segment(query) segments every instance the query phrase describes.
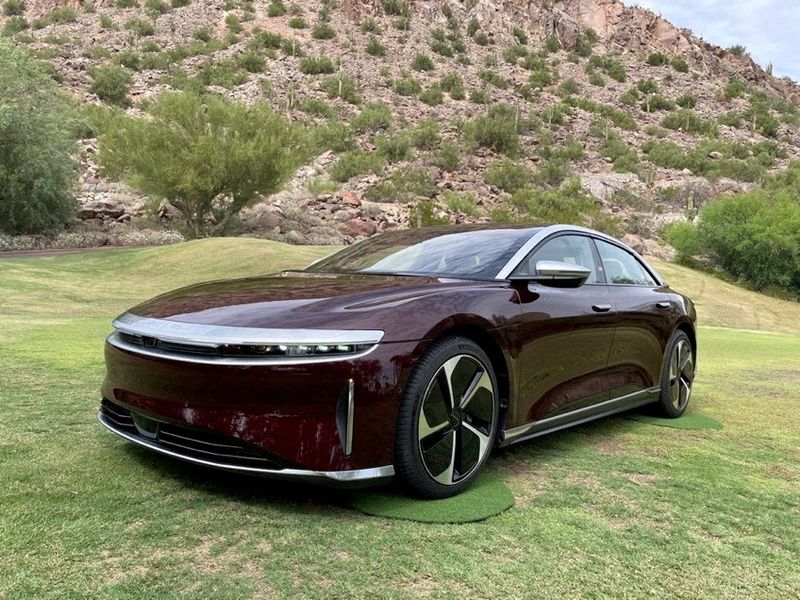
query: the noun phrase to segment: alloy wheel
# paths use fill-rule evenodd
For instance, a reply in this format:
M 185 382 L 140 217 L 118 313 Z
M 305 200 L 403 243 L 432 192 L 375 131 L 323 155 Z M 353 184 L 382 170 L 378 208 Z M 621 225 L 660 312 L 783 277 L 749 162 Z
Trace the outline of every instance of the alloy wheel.
M 673 408 L 681 412 L 686 406 L 690 400 L 694 375 L 694 363 L 691 346 L 687 340 L 681 338 L 676 345 L 670 360 L 670 391 Z
M 442 485 L 454 485 L 470 475 L 482 462 L 492 445 L 491 435 L 495 418 L 494 384 L 486 366 L 473 356 L 462 354 L 448 359 L 437 371 L 429 384 L 420 410 L 418 424 L 418 442 L 423 464 L 431 477 Z

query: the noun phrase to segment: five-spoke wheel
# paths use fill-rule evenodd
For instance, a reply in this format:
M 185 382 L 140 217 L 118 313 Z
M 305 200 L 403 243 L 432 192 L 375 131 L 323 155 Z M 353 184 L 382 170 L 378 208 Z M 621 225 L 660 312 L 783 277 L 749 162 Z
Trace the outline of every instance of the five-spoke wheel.
M 477 344 L 464 338 L 452 337 L 441 340 L 432 346 L 420 362 L 411 377 L 405 393 L 398 420 L 398 436 L 396 444 L 396 468 L 400 477 L 418 493 L 427 497 L 446 497 L 459 492 L 471 483 L 484 463 L 494 443 L 498 417 L 497 383 L 489 358 Z
M 658 405 L 658 411 L 665 416 L 674 418 L 683 415 L 690 401 L 695 373 L 695 363 L 693 345 L 685 332 L 679 330 L 673 336 L 667 346 L 662 374 L 661 393 Z

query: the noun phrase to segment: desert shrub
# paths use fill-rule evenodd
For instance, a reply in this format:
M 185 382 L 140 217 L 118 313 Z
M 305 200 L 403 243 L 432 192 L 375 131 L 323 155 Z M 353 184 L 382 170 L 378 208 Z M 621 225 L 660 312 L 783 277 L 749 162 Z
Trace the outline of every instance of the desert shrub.
M 695 133 L 707 135 L 715 135 L 717 128 L 716 123 L 710 119 L 706 119 L 689 109 L 681 109 L 681 110 L 668 115 L 662 120 L 661 125 L 669 129 L 676 130 L 682 130 L 687 133 Z
M 149 20 L 138 18 L 132 18 L 125 22 L 125 29 L 131 31 L 141 37 L 152 36 L 155 32 L 154 24 Z
M 204 42 L 210 42 L 213 38 L 213 33 L 210 27 L 205 26 L 195 30 L 192 34 L 192 37 L 197 40 Z
M 521 44 L 512 44 L 503 51 L 503 59 L 507 62 L 511 64 L 516 64 L 520 58 L 527 56 L 529 51 L 527 47 Z
M 389 106 L 382 102 L 370 102 L 363 107 L 359 114 L 352 118 L 351 125 L 355 131 L 361 133 L 371 131 L 377 131 L 390 128 L 392 121 L 392 115 Z
M 751 101 L 750 105 L 746 111 L 741 115 L 751 124 L 752 130 L 766 137 L 776 137 L 780 126 L 780 121 L 773 116 L 770 112 L 769 106 L 765 103 Z
M 277 17 L 285 15 L 287 11 L 285 5 L 282 0 L 271 0 L 268 6 L 267 13 L 268 17 Z
M 410 138 L 405 134 L 395 134 L 391 135 L 384 135 L 376 137 L 376 145 L 378 154 L 389 162 L 397 162 L 410 159 L 413 155 L 413 151 Z
M 467 26 L 467 35 L 471 37 L 477 33 L 480 28 L 480 22 L 474 18 L 470 20 Z
M 503 104 L 498 104 L 490 107 L 485 115 L 480 116 L 469 122 L 465 128 L 465 136 L 476 145 L 489 148 L 496 152 L 509 155 L 515 155 L 519 148 L 519 137 L 517 129 L 518 119 L 514 108 Z
M 440 87 L 443 91 L 448 93 L 451 98 L 455 100 L 462 100 L 465 96 L 463 81 L 458 73 L 450 72 L 442 76 L 439 83 Z
M 349 152 L 357 149 L 357 144 L 350 127 L 339 121 L 335 121 L 313 128 L 310 134 L 311 140 L 309 145 L 319 153 L 329 150 L 336 152 Z
M 2 6 L 2 11 L 4 15 L 9 16 L 18 16 L 22 14 L 24 9 L 24 0 L 6 0 Z
M 403 0 L 382 0 L 381 4 L 385 13 L 390 16 L 409 17 L 411 16 L 411 10 L 407 1 Z
M 475 89 L 470 92 L 470 101 L 476 104 L 482 104 L 487 105 L 491 103 L 491 98 L 488 90 L 484 89 Z
M 484 175 L 484 180 L 489 184 L 509 193 L 513 193 L 522 188 L 526 187 L 531 183 L 533 176 L 532 172 L 525 165 L 507 158 L 505 158 L 490 166 Z
M 458 170 L 460 166 L 460 150 L 458 144 L 451 140 L 444 140 L 441 144 L 434 157 L 434 164 L 445 172 L 453 172 Z
M 124 9 L 131 8 L 135 8 L 139 6 L 138 0 L 114 0 L 114 6 L 118 8 Z
M 631 107 L 636 106 L 639 100 L 640 94 L 638 90 L 634 87 L 624 92 L 620 97 L 620 102 L 625 105 Z
M 449 212 L 456 213 L 461 213 L 471 217 L 476 217 L 480 216 L 480 211 L 477 206 L 477 200 L 474 192 L 469 192 L 462 195 L 452 190 L 446 190 L 443 194 L 443 200 Z
M 629 114 L 623 110 L 618 109 L 610 105 L 598 103 L 584 97 L 570 97 L 563 100 L 566 105 L 576 107 L 591 113 L 599 115 L 607 119 L 617 126 L 628 131 L 634 131 L 638 129 L 638 125 L 635 119 Z
M 197 79 L 207 86 L 212 85 L 228 88 L 232 88 L 244 84 L 247 80 L 247 72 L 240 68 L 236 61 L 232 59 L 223 59 L 216 62 L 209 60 L 200 65 L 197 74 Z
M 747 90 L 747 86 L 744 81 L 737 77 L 733 77 L 728 82 L 723 89 L 724 98 L 731 99 L 739 98 L 745 94 Z
M 306 20 L 301 16 L 294 16 L 289 19 L 287 23 L 289 27 L 296 29 L 304 29 L 308 27 Z
M 385 56 L 386 50 L 385 46 L 380 43 L 377 38 L 373 36 L 369 39 L 367 44 L 365 50 L 368 54 L 372 56 L 381 57 Z
M 550 127 L 563 125 L 566 117 L 571 113 L 570 107 L 565 101 L 545 107 L 541 112 L 540 116 L 544 123 Z
M 561 49 L 561 44 L 556 36 L 549 36 L 545 42 L 545 48 L 549 53 L 554 53 Z
M 173 9 L 188 6 L 191 2 L 191 0 L 170 0 L 171 6 Z
M 289 56 L 302 58 L 304 55 L 300 42 L 294 37 L 289 38 L 283 38 L 281 42 L 281 50 L 285 55 Z
M 29 28 L 29 22 L 22 16 L 12 16 L 7 18 L 2 31 L 2 35 L 5 37 L 9 37 L 17 34 Z
M 170 6 L 163 0 L 146 0 L 145 5 L 147 11 L 153 15 L 157 16 L 169 12 Z
M 224 21 L 228 30 L 233 33 L 236 34 L 240 33 L 243 29 L 240 21 L 237 15 L 231 13 L 231 14 L 226 15 Z
M 563 96 L 579 94 L 581 90 L 580 86 L 577 81 L 573 78 L 568 78 L 559 85 L 557 90 L 558 94 Z
M 149 118 L 132 118 L 119 114 L 108 120 L 101 130 L 99 161 L 110 176 L 124 176 L 143 193 L 167 200 L 180 211 L 190 234 L 195 237 L 222 233 L 243 208 L 259 195 L 275 192 L 305 158 L 303 131 L 261 102 L 249 106 L 214 95 L 203 96 L 180 92 L 161 95 L 149 109 Z
M 486 46 L 491 44 L 491 40 L 488 35 L 484 32 L 479 32 L 475 34 L 472 38 L 475 43 L 480 46 Z
M 665 239 L 676 251 L 676 260 L 680 263 L 690 263 L 692 259 L 702 253 L 703 249 L 698 230 L 695 224 L 683 221 L 679 221 L 671 224 L 665 228 L 663 234 Z
M 671 67 L 679 72 L 684 73 L 689 73 L 689 66 L 688 62 L 684 59 L 680 57 L 673 57 L 670 62 Z
M 606 80 L 598 71 L 593 71 L 588 78 L 588 82 L 592 85 L 598 87 L 604 87 L 606 84 Z
M 108 103 L 123 107 L 129 104 L 128 94 L 132 80 L 132 76 L 129 70 L 116 65 L 106 65 L 98 67 L 91 73 L 93 81 L 90 87 L 90 92 L 97 95 L 100 99 Z
M 613 79 L 619 82 L 624 82 L 627 78 L 625 67 L 616 57 L 610 54 L 606 54 L 602 56 L 592 55 L 587 64 L 587 71 L 590 72 L 594 69 L 600 70 Z
M 146 40 L 141 43 L 140 50 L 144 53 L 155 53 L 160 51 L 160 46 L 155 42 L 151 40 Z
M 358 87 L 353 78 L 344 71 L 340 71 L 339 73 L 323 80 L 322 87 L 327 94 L 329 98 L 339 98 L 351 104 L 359 104 L 361 100 Z
M 694 94 L 687 92 L 682 95 L 676 99 L 676 104 L 683 108 L 692 109 L 696 107 L 697 103 L 697 98 Z
M 332 60 L 328 56 L 310 57 L 301 58 L 299 65 L 300 71 L 305 74 L 328 74 L 336 72 L 336 68 Z
M 434 39 L 430 43 L 430 47 L 432 51 L 444 57 L 449 58 L 454 57 L 454 49 L 447 41 Z
M 404 96 L 415 96 L 420 93 L 422 89 L 419 81 L 413 77 L 407 74 L 404 74 L 399 78 L 392 80 L 390 86 L 393 91 L 398 94 Z
M 443 93 L 438 84 L 434 84 L 419 94 L 417 99 L 430 106 L 437 106 L 443 103 Z
M 121 51 L 115 57 L 115 62 L 123 67 L 124 67 L 133 71 L 140 71 L 142 62 L 140 55 L 134 52 L 126 51 Z
M 656 94 L 660 92 L 660 88 L 657 82 L 652 79 L 643 79 L 638 81 L 635 87 L 638 91 L 644 94 Z
M 252 50 L 247 50 L 236 56 L 236 64 L 240 67 L 251 73 L 256 73 L 263 72 L 265 68 L 265 61 L 262 55 Z
M 100 46 L 91 46 L 84 51 L 84 56 L 94 60 L 98 60 L 111 57 L 111 52 L 107 48 Z
M 746 55 L 747 51 L 746 47 L 742 45 L 734 45 L 727 48 L 726 47 L 726 51 L 734 55 L 739 56 Z
M 72 159 L 75 149 L 70 133 L 73 118 L 69 107 L 53 81 L 39 63 L 23 50 L 13 47 L 4 40 L 0 40 L 0 149 L 0 231 L 9 234 L 43 233 L 63 228 L 74 216 L 75 204 L 71 189 L 77 169 Z
M 312 30 L 312 37 L 315 39 L 325 40 L 332 39 L 336 36 L 336 32 L 329 24 L 324 22 L 319 22 Z
M 660 52 L 656 52 L 650 54 L 647 59 L 647 63 L 651 66 L 662 66 L 667 65 L 669 61 L 669 57 L 665 54 Z
M 366 190 L 365 196 L 368 200 L 380 202 L 406 202 L 418 197 L 432 197 L 437 191 L 435 183 L 427 172 L 421 169 L 397 170 L 390 178 Z
M 414 147 L 426 150 L 431 150 L 438 146 L 441 141 L 439 124 L 435 119 L 427 118 L 418 122 L 416 126 L 410 132 L 411 142 Z
M 696 225 L 685 225 L 675 230 L 668 230 L 667 239 L 676 246 L 679 255 L 683 258 L 704 254 L 710 255 L 712 263 L 734 276 L 750 282 L 758 289 L 776 286 L 800 295 L 800 206 L 789 189 L 773 189 L 720 198 L 702 207 Z
M 509 85 L 507 80 L 498 73 L 490 69 L 483 69 L 479 71 L 478 75 L 481 80 L 500 89 L 507 89 Z
M 372 18 L 368 18 L 361 22 L 360 28 L 362 32 L 366 33 L 370 33 L 376 35 L 381 35 L 382 31 L 380 25 Z
M 352 150 L 341 155 L 331 168 L 330 175 L 333 180 L 343 183 L 356 176 L 364 173 L 371 172 L 378 173 L 382 172 L 384 162 L 382 157 L 375 153 L 366 152 L 361 150 Z
M 519 44 L 525 45 L 528 44 L 528 37 L 524 30 L 520 28 L 515 26 L 512 30 L 512 34 Z
M 418 71 L 430 71 L 434 69 L 434 64 L 432 60 L 427 54 L 417 53 L 412 60 L 411 64 L 411 68 Z
M 647 94 L 640 107 L 646 112 L 663 111 L 670 111 L 675 109 L 675 104 L 661 94 Z
M 718 118 L 719 124 L 729 126 L 735 128 L 740 128 L 742 124 L 742 114 L 734 110 L 733 110 L 725 113 Z
M 409 220 L 409 227 L 421 227 L 440 226 L 449 223 L 449 219 L 445 216 L 439 216 L 435 202 L 431 200 L 420 200 L 413 208 Z
M 263 30 L 259 28 L 255 28 L 252 32 L 249 40 L 247 44 L 248 49 L 256 51 L 261 50 L 279 49 L 282 46 L 283 38 L 280 34 L 273 32 Z
M 298 104 L 298 108 L 304 112 L 311 115 L 324 118 L 331 118 L 336 114 L 329 104 L 323 100 L 311 96 L 307 96 Z

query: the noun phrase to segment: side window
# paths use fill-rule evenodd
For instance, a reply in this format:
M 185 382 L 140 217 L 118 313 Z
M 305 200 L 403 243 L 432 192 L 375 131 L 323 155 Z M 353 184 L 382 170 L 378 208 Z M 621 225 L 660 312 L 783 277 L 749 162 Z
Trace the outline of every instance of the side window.
M 591 243 L 588 237 L 573 235 L 563 235 L 547 241 L 540 247 L 532 252 L 520 265 L 516 270 L 516 274 L 529 275 L 535 274 L 537 261 L 547 260 L 579 265 L 591 269 L 591 274 L 586 283 L 598 283 L 598 278 Z
M 620 247 L 600 240 L 594 240 L 601 258 L 607 281 L 612 284 L 655 286 L 656 282 L 638 259 Z

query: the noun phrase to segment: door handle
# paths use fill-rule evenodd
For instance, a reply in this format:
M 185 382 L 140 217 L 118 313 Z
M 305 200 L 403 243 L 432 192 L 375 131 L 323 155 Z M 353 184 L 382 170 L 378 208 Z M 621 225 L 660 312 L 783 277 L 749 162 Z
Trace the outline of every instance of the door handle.
M 592 310 L 596 312 L 601 313 L 610 311 L 612 307 L 611 306 L 610 304 L 597 304 L 592 306 Z
M 671 303 L 669 302 L 664 301 L 662 302 L 658 302 L 656 303 L 656 307 L 660 309 L 667 309 L 671 308 Z

